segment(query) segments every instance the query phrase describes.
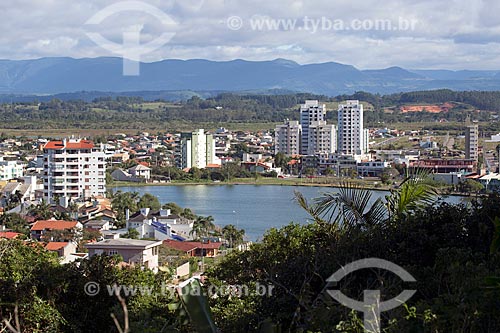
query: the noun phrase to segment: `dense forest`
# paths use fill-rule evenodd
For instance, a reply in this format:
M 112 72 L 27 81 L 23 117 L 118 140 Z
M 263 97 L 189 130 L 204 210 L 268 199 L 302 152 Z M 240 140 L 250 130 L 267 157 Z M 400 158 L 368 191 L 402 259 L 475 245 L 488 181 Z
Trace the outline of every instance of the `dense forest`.
M 359 92 L 352 95 L 343 95 L 331 97 L 301 93 L 297 94 L 271 95 L 222 93 L 205 99 L 195 96 L 177 104 L 160 100 L 153 102 L 146 102 L 140 97 L 99 97 L 90 102 L 80 100 L 72 101 L 53 100 L 45 102 L 14 103 L 0 105 L 0 119 L 4 128 L 21 129 L 72 128 L 103 128 L 114 129 L 125 128 L 136 129 L 149 128 L 154 129 L 181 122 L 225 124 L 232 123 L 274 123 L 289 119 L 299 119 L 298 105 L 308 99 L 317 99 L 328 104 L 330 111 L 327 116 L 328 120 L 336 122 L 335 104 L 348 99 L 358 99 L 366 103 L 370 112 L 365 112 L 365 121 L 368 126 L 378 126 L 383 123 L 388 124 L 400 122 L 425 122 L 452 121 L 463 122 L 468 116 L 472 119 L 485 122 L 490 121 L 500 109 L 500 92 L 489 92 L 475 91 L 457 92 L 449 90 L 437 90 L 385 95 L 381 95 Z M 400 113 L 400 106 L 407 104 L 440 104 L 452 101 L 453 106 L 448 112 L 438 113 L 422 112 Z M 497 131 L 497 124 L 490 124 L 491 131 Z

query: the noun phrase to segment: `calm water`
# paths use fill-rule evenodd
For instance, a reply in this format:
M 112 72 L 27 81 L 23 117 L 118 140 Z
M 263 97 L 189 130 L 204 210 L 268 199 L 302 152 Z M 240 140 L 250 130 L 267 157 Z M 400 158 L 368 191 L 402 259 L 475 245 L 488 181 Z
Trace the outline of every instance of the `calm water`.
M 316 198 L 325 192 L 336 192 L 336 188 L 260 185 L 185 185 L 181 186 L 155 186 L 133 187 L 120 187 L 113 189 L 128 192 L 137 192 L 141 195 L 145 193 L 150 193 L 158 197 L 161 203 L 174 202 L 183 207 L 192 209 L 196 215 L 213 215 L 216 224 L 223 226 L 229 224 L 237 225 L 245 230 L 248 239 L 254 241 L 261 239 L 266 230 L 273 227 L 279 227 L 287 224 L 292 221 L 299 223 L 307 223 L 307 214 L 294 202 L 294 191 L 300 191 L 308 199 Z M 389 192 L 373 191 L 373 200 L 385 195 Z M 458 202 L 461 198 L 455 197 L 449 197 L 447 201 Z

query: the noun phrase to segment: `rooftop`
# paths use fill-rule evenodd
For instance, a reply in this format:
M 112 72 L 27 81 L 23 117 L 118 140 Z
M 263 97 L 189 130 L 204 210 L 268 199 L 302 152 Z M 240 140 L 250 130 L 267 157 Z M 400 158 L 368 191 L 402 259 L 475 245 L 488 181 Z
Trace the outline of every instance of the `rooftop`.
M 70 149 L 90 149 L 94 148 L 94 144 L 93 142 L 89 140 L 80 139 L 74 140 L 76 139 L 69 139 L 71 140 L 53 141 L 49 141 L 49 142 L 45 144 L 44 149 L 65 149 L 63 148 Z
M 88 248 L 131 248 L 145 249 L 160 245 L 163 243 L 160 241 L 154 241 L 140 240 L 132 239 L 121 238 L 117 239 L 109 239 L 105 240 L 95 243 L 84 245 Z
M 66 242 L 49 242 L 45 245 L 45 249 L 51 251 L 57 251 L 65 247 L 70 243 Z
M 14 239 L 21 235 L 20 233 L 12 232 L 0 232 L 0 238 Z
M 130 172 L 130 170 L 135 171 L 144 171 L 151 170 L 150 168 L 141 164 L 139 164 L 129 169 Z
M 167 247 L 186 252 L 194 250 L 198 248 L 209 249 L 218 249 L 222 246 L 222 242 L 211 242 L 207 243 L 197 242 L 185 242 L 170 240 L 166 240 L 163 242 Z
M 51 220 L 40 220 L 36 222 L 35 222 L 31 228 L 32 231 L 53 230 L 63 230 L 72 229 L 76 227 L 78 223 L 77 221 L 71 221 Z

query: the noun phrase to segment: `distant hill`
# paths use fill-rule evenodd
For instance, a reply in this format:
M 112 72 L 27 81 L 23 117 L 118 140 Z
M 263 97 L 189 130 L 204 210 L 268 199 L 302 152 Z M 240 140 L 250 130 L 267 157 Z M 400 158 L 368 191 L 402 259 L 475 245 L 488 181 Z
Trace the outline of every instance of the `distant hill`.
M 67 58 L 44 58 L 33 60 L 0 60 L 0 94 L 31 94 L 42 95 L 81 92 L 107 92 L 111 93 L 126 92 L 175 92 L 173 96 L 167 94 L 167 99 L 174 99 L 197 92 L 230 91 L 228 92 L 281 90 L 312 93 L 332 96 L 360 91 L 385 94 L 399 92 L 434 89 L 473 90 L 500 90 L 500 71 L 476 71 L 420 70 L 409 70 L 398 67 L 391 67 L 386 69 L 360 70 L 352 66 L 333 62 L 301 65 L 290 60 L 280 59 L 269 61 L 254 61 L 236 60 L 220 62 L 199 59 L 189 60 L 167 60 L 151 63 L 141 63 L 141 76 L 127 77 L 122 75 L 122 59 L 109 57 L 79 59 Z

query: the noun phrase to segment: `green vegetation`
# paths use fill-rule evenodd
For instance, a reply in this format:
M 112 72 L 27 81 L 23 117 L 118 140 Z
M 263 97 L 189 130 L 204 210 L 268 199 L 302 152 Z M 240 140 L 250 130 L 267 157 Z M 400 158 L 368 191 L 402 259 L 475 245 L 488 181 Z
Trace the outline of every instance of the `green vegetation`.
M 372 202 L 370 193 L 354 186 L 347 186 L 337 195 L 326 194 L 309 204 L 300 194 L 297 199 L 315 222 L 307 225 L 291 224 L 282 228 L 269 230 L 261 243 L 254 245 L 249 251 L 230 254 L 209 273 L 211 282 L 224 281 L 237 285 L 255 283 L 277 286 L 273 293 L 262 298 L 252 294 L 241 298 L 221 297 L 211 301 L 216 320 L 222 331 L 234 332 L 238 331 L 257 332 L 265 327 L 274 326 L 276 331 L 329 332 L 363 332 L 363 323 L 361 315 L 337 304 L 326 293 L 326 279 L 343 265 L 364 258 L 382 258 L 398 264 L 410 272 L 417 280 L 416 293 L 405 305 L 382 314 L 382 326 L 386 332 L 482 332 L 499 330 L 498 303 L 500 292 L 498 277 L 500 273 L 500 256 L 498 242 L 500 209 L 497 203 L 498 197 L 485 198 L 470 205 L 453 205 L 437 201 L 432 191 L 420 181 L 408 179 L 403 190 L 391 193 L 386 200 L 391 204 L 386 205 L 379 201 Z M 390 299 L 407 287 L 402 281 L 387 271 L 374 269 L 359 271 L 344 278 L 340 285 L 330 289 L 340 289 L 355 299 L 362 299 L 365 289 L 380 289 L 383 300 Z
M 0 107 L 0 119 L 4 132 L 13 133 L 20 130 L 25 134 L 32 130 L 38 135 L 45 133 L 62 133 L 54 129 L 71 129 L 91 135 L 112 130 L 181 130 L 192 129 L 195 125 L 201 128 L 213 129 L 220 126 L 225 126 L 231 129 L 252 130 L 270 128 L 286 119 L 298 119 L 298 105 L 308 99 L 318 99 L 327 104 L 331 111 L 327 115 L 327 120 L 336 121 L 336 108 L 339 102 L 349 99 L 360 99 L 365 105 L 366 112 L 365 121 L 369 127 L 383 124 L 426 122 L 432 124 L 442 120 L 463 123 L 467 116 L 484 123 L 487 131 L 498 131 L 500 128 L 496 122 L 490 122 L 491 112 L 497 112 L 500 108 L 500 92 L 456 92 L 449 90 L 436 90 L 386 95 L 383 96 L 361 92 L 350 95 L 343 95 L 332 97 L 298 93 L 285 95 L 245 95 L 225 93 L 205 100 L 195 96 L 181 103 L 171 103 L 163 101 L 146 102 L 140 98 L 127 97 L 107 98 L 99 98 L 91 102 L 54 100 L 42 103 L 23 103 L 5 104 Z M 442 113 L 418 112 L 400 113 L 400 106 L 411 104 L 440 104 L 452 101 L 452 107 L 448 112 Z
M 189 296 L 178 297 L 175 293 L 162 293 L 161 288 L 173 278 L 170 271 L 156 274 L 138 267 L 119 268 L 120 257 L 98 256 L 76 263 L 59 266 L 55 255 L 36 245 L 28 246 L 20 241 L 0 240 L 0 317 L 19 327 L 19 332 L 116 332 L 115 318 L 120 323 L 128 323 L 129 332 L 221 332 L 363 332 L 361 314 L 339 305 L 328 296 L 327 289 L 339 289 L 354 299 L 362 299 L 364 289 L 381 290 L 382 300 L 391 299 L 405 289 L 417 289 L 416 293 L 406 304 L 382 314 L 383 332 L 495 332 L 500 330 L 498 307 L 500 296 L 500 210 L 498 195 L 474 199 L 470 204 L 453 205 L 439 201 L 423 173 L 407 177 L 398 190 L 391 191 L 384 200 L 373 200 L 372 193 L 346 182 L 337 194 L 326 193 L 310 202 L 297 192 L 297 203 L 310 215 L 311 223 L 303 225 L 292 223 L 279 229 L 269 229 L 261 243 L 254 244 L 247 252 L 232 251 L 225 257 L 212 260 L 203 289 L 231 285 L 247 286 L 249 292 L 239 295 L 230 292 L 218 293 L 217 297 Z M 398 264 L 416 278 L 417 283 L 409 285 L 390 272 L 377 269 L 361 270 L 347 276 L 335 287 L 325 283 L 328 277 L 346 264 L 365 258 L 381 258 Z M 115 285 L 128 286 L 151 286 L 152 293 L 109 295 L 107 287 Z M 211 217 L 197 217 L 195 226 L 198 235 L 207 235 L 214 230 Z M 232 239 L 235 246 L 241 240 L 241 231 L 233 226 L 227 226 L 221 230 L 223 235 Z M 85 286 L 90 282 L 96 282 L 102 291 L 93 297 L 85 293 Z M 139 202 L 140 198 L 117 193 L 118 202 Z M 163 205 L 177 214 L 193 214 L 172 203 Z M 187 284 L 185 290 L 195 290 L 200 287 L 196 281 Z M 267 293 L 262 297 L 256 286 L 266 287 Z M 162 256 L 166 258 L 174 254 L 163 249 Z M 2 321 L 0 331 L 8 331 Z

